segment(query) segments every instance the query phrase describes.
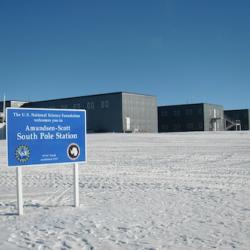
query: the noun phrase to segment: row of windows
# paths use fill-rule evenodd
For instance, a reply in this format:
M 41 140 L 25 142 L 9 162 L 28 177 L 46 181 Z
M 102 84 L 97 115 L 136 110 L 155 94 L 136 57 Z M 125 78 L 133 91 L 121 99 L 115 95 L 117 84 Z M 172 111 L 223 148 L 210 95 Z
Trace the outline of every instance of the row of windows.
M 161 127 L 162 130 L 169 130 L 171 129 L 178 130 L 182 128 L 184 129 L 185 128 L 189 130 L 191 130 L 198 127 L 198 129 L 203 129 L 203 123 L 200 123 L 196 124 L 191 122 L 184 125 L 179 123 L 176 123 L 172 125 L 166 124 L 162 124 Z
M 92 101 L 90 101 L 84 104 L 80 103 L 68 104 L 61 105 L 61 108 L 65 109 L 70 108 L 77 109 L 81 109 L 94 110 L 96 108 L 100 107 L 102 109 L 108 109 L 110 106 L 109 100 L 103 100 L 99 103 Z
M 161 115 L 162 117 L 173 116 L 177 117 L 181 116 L 181 110 L 175 110 L 171 111 L 167 110 L 163 110 L 161 111 Z M 189 109 L 185 109 L 184 112 L 184 113 L 186 116 L 190 116 L 196 113 L 194 112 L 197 111 L 190 108 Z M 197 114 L 201 115 L 202 113 L 202 109 L 198 109 L 197 112 Z
M 160 114 L 162 117 L 166 117 L 170 116 L 179 117 L 182 115 L 182 110 L 177 109 L 175 110 L 171 110 L 173 111 L 167 110 L 162 110 Z M 203 113 L 201 108 L 197 110 L 198 109 L 193 109 L 189 108 L 184 110 L 184 115 L 189 116 L 191 116 L 195 114 L 202 115 L 202 113 Z M 210 109 L 209 112 L 209 116 L 215 117 L 219 117 L 221 116 L 223 112 L 222 110 L 214 109 Z
M 225 115 L 229 115 L 227 116 L 231 117 L 236 120 L 240 120 L 244 118 L 248 118 L 248 113 L 243 113 L 245 114 L 242 113 L 240 114 L 231 114 L 233 115 L 229 114 L 231 115 L 227 114 Z

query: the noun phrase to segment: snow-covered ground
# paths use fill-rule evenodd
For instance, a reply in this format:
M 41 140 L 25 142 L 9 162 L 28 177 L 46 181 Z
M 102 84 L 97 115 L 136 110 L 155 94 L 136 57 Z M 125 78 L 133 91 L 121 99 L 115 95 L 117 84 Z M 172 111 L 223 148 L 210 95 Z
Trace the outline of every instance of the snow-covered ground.
M 6 156 L 5 141 L 0 141 L 0 249 L 99 249 L 103 250 L 116 249 L 223 249 L 250 249 L 250 132 L 206 132 L 202 133 L 138 134 L 94 134 L 88 135 L 88 164 L 80 166 L 80 201 L 81 205 L 78 209 L 73 207 L 72 166 L 23 167 L 24 211 L 24 216 L 16 216 L 16 188 L 15 169 L 9 169 L 6 165 Z

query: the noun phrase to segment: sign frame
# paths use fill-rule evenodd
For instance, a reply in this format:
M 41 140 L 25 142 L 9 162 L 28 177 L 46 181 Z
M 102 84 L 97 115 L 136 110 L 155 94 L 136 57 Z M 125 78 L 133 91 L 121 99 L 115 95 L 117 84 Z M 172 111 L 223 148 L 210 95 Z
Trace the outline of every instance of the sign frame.
M 77 163 L 79 164 L 83 163 L 87 163 L 87 127 L 86 114 L 86 110 L 84 109 L 60 109 L 52 108 L 54 109 L 46 108 L 39 108 L 13 107 L 10 107 L 6 108 L 6 146 L 7 160 L 7 164 L 9 168 L 24 167 L 30 167 L 34 166 L 35 167 L 53 165 L 65 165 Z M 9 164 L 9 154 L 8 150 L 9 140 L 8 132 L 9 128 L 8 121 L 8 110 L 34 110 L 34 112 L 38 110 L 43 111 L 60 111 L 65 112 L 69 111 L 76 112 L 82 112 L 84 117 L 84 132 L 83 130 L 84 136 L 84 149 L 82 149 L 85 153 L 85 157 L 84 161 L 61 162 L 53 163 L 48 162 L 39 164 L 23 164 L 11 166 Z
M 64 165 L 73 164 L 73 185 L 74 191 L 73 193 L 74 207 L 79 207 L 80 205 L 79 192 L 79 163 L 86 163 L 87 161 L 87 130 L 86 123 L 87 125 L 86 118 L 86 110 L 80 109 L 82 110 L 76 109 L 59 109 L 37 108 L 21 108 L 9 107 L 8 109 L 7 107 L 6 118 L 6 142 L 7 164 L 9 168 L 16 168 L 16 176 L 17 198 L 17 205 L 18 215 L 22 215 L 24 214 L 23 209 L 23 200 L 22 177 L 22 167 L 38 166 L 59 165 Z M 74 161 L 51 163 L 50 162 L 42 164 L 29 164 L 17 165 L 9 166 L 9 154 L 8 150 L 9 146 L 8 135 L 8 111 L 9 109 L 16 110 L 35 110 L 33 111 L 41 110 L 45 111 L 47 110 L 52 111 L 54 110 L 63 112 L 72 111 L 83 112 L 84 124 L 83 138 L 84 140 L 84 161 Z

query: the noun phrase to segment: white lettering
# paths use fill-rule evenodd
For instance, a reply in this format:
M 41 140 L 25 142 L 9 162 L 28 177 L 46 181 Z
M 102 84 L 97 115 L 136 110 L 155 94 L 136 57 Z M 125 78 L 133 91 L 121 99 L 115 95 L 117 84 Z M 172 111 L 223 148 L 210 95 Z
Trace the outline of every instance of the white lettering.
M 33 132 L 34 133 L 27 134 L 23 134 L 20 132 L 18 133 L 17 134 L 17 140 L 34 140 L 38 139 L 38 138 L 37 134 Z
M 70 134 L 69 132 L 67 133 L 61 133 L 57 132 L 56 135 L 56 139 L 77 139 L 77 134 Z
M 57 131 L 70 131 L 70 126 L 64 126 L 58 125 L 57 129 L 59 130 Z
M 40 139 L 44 140 L 42 139 L 46 140 L 50 140 L 54 139 L 54 135 L 50 133 L 51 132 L 45 133 L 41 132 L 40 135 Z

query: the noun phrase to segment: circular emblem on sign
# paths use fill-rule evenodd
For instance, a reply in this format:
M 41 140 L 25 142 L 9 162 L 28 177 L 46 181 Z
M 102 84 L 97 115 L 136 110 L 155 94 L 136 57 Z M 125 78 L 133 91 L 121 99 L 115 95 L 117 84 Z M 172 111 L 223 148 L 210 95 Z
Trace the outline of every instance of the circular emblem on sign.
M 28 161 L 30 157 L 30 150 L 28 146 L 24 145 L 19 145 L 21 146 L 18 146 L 15 152 L 15 156 L 16 160 L 20 162 L 20 163 L 24 163 Z
M 68 156 L 71 160 L 75 160 L 79 157 L 80 153 L 80 148 L 77 144 L 73 143 L 74 144 L 70 144 L 68 147 L 67 152 Z

